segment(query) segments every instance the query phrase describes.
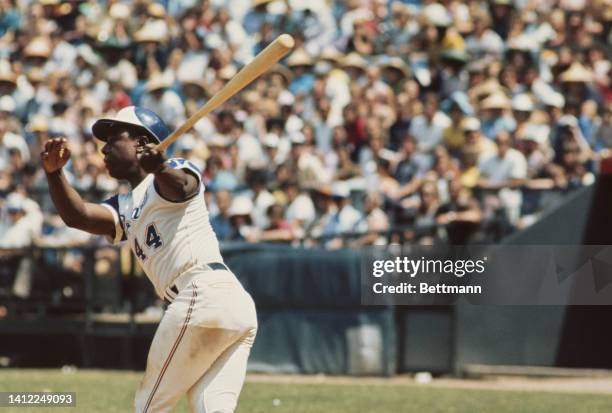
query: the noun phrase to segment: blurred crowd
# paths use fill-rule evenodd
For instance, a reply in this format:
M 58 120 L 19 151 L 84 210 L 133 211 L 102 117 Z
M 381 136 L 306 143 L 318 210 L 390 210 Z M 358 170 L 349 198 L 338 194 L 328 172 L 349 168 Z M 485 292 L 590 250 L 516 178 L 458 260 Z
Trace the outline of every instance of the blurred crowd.
M 54 212 L 38 158 L 47 137 L 66 136 L 73 156 L 65 171 L 74 187 L 88 200 L 98 202 L 129 187 L 108 177 L 90 126 L 99 117 L 110 116 L 126 105 L 139 105 L 154 110 L 173 128 L 181 124 L 280 33 L 293 34 L 297 47 L 288 57 L 217 112 L 201 121 L 170 148 L 173 156 L 189 159 L 201 169 L 213 226 L 220 240 L 307 242 L 331 247 L 389 243 L 388 231 L 396 231 L 401 242 L 468 242 L 492 222 L 508 231 L 533 224 L 553 197 L 593 182 L 600 161 L 612 149 L 612 86 L 611 82 L 612 4 L 610 0 L 463 0 L 418 1 L 350 0 L 178 0 L 156 1 L 0 0 L 0 248 L 18 248 L 32 244 L 69 246 L 101 241 L 66 227 Z

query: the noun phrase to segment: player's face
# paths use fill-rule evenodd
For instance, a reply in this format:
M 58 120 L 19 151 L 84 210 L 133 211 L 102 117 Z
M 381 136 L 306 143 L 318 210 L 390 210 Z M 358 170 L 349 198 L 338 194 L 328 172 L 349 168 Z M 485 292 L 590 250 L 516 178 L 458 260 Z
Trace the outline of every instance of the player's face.
M 127 130 L 118 130 L 117 132 L 110 135 L 102 149 L 105 164 L 111 176 L 117 179 L 125 179 L 139 171 L 139 165 L 137 156 L 138 140 L 131 137 Z

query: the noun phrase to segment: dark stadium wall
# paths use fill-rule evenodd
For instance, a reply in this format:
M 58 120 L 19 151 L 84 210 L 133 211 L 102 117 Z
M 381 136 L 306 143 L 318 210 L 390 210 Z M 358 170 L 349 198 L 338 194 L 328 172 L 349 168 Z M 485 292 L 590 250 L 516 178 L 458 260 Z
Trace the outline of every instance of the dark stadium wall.
M 612 319 L 612 306 L 533 306 L 508 307 L 498 306 L 458 306 L 457 311 L 457 344 L 455 361 L 458 369 L 467 364 L 530 365 L 589 368 L 612 368 L 612 330 L 609 326 Z M 578 190 L 569 196 L 567 201 L 532 226 L 505 239 L 504 243 L 511 245 L 609 245 L 612 241 L 612 174 L 602 174 L 593 186 Z
M 612 318 L 612 302 L 607 306 L 572 306 L 567 309 L 557 357 L 557 365 L 571 367 L 603 368 L 612 369 L 612 329 L 610 325 Z M 604 162 L 601 173 L 593 188 L 591 207 L 578 211 L 578 219 L 585 224 L 585 229 L 582 243 L 588 245 L 612 245 L 612 174 L 610 168 L 610 158 Z
M 223 248 L 224 260 L 237 275 L 246 289 L 251 293 L 258 308 L 259 331 L 249 361 L 249 371 L 276 373 L 375 375 L 390 375 L 396 372 L 395 322 L 393 306 L 361 306 L 360 252 L 356 250 L 329 251 L 316 249 L 304 249 L 278 245 L 246 244 Z
M 566 313 L 566 306 L 478 306 L 460 305 L 456 307 L 457 315 L 455 369 L 460 372 L 465 365 L 474 364 L 554 366 L 558 364 L 558 356 Z M 581 189 L 570 195 L 563 204 L 543 217 L 532 226 L 520 232 L 515 233 L 506 238 L 503 243 L 510 245 L 541 245 L 564 244 L 570 245 L 580 243 L 586 228 L 586 219 L 582 218 L 590 207 L 593 187 Z

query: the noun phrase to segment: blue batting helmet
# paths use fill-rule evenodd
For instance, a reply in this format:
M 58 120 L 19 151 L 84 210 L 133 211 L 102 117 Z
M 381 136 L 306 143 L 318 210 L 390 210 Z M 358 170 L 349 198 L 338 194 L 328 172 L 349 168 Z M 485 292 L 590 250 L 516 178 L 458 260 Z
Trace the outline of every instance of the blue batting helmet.
M 169 136 L 171 131 L 161 118 L 151 110 L 140 107 L 133 106 L 129 106 L 120 110 L 114 118 L 108 118 L 100 119 L 93 124 L 92 130 L 95 137 L 103 141 L 105 141 L 112 132 L 112 129 L 117 126 L 124 126 L 141 129 L 149 136 L 155 139 L 158 143 L 161 142 Z

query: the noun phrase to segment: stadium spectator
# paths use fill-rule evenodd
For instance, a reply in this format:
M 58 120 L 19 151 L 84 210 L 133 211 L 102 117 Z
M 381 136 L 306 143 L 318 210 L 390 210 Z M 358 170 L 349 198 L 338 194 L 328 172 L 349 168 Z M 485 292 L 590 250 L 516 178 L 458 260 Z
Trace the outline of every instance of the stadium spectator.
M 243 196 L 237 196 L 232 201 L 229 209 L 227 213 L 229 215 L 232 231 L 229 240 L 236 241 L 257 241 L 259 234 L 259 232 L 253 224 L 252 220 L 253 204 L 250 198 Z
M 380 195 L 375 192 L 369 192 L 364 195 L 364 213 L 359 221 L 356 225 L 358 232 L 365 232 L 365 235 L 358 238 L 351 245 L 355 246 L 378 245 L 385 245 L 387 238 L 385 232 L 389 230 L 390 226 L 388 217 L 381 207 L 382 203 Z
M 22 194 L 18 192 L 13 192 L 7 196 L 3 206 L 3 217 L 0 229 L 0 248 L 12 249 L 25 248 L 32 246 L 36 238 L 40 235 L 42 223 L 42 215 L 36 202 L 26 197 Z
M 297 181 L 291 179 L 284 182 L 282 188 L 287 201 L 286 218 L 294 228 L 297 236 L 303 236 L 305 232 L 315 220 L 316 214 L 314 204 L 310 196 L 301 190 L 297 182 Z
M 410 133 L 416 139 L 419 152 L 430 154 L 436 146 L 443 142 L 443 131 L 450 126 L 451 122 L 447 115 L 440 111 L 438 107 L 439 102 L 437 96 L 433 94 L 426 94 L 423 104 L 423 114 L 415 116 L 411 122 Z
M 468 189 L 464 187 L 459 179 L 454 179 L 449 182 L 449 200 L 441 205 L 436 212 L 436 220 L 437 224 L 442 225 L 444 229 L 446 240 L 452 244 L 457 245 L 462 245 L 470 242 L 477 232 L 481 219 L 481 211 L 478 201 Z
M 268 227 L 262 232 L 257 241 L 266 241 L 270 242 L 279 241 L 285 242 L 292 241 L 294 238 L 293 228 L 290 223 L 285 220 L 284 215 L 284 209 L 282 205 L 278 204 L 273 204 L 268 207 L 267 216 L 269 223 Z
M 232 204 L 232 200 L 231 193 L 226 190 L 220 190 L 215 193 L 215 205 L 217 210 L 216 214 L 211 219 L 211 225 L 217 237 L 221 241 L 225 241 L 230 239 L 234 236 L 233 231 L 233 227 L 230 218 L 230 208 Z
M 522 194 L 518 188 L 523 185 L 527 175 L 527 164 L 524 155 L 520 152 L 512 147 L 512 136 L 506 132 L 499 132 L 495 139 L 495 143 L 498 151 L 494 154 L 482 157 L 479 163 L 480 177 L 477 184 L 478 188 L 487 192 L 486 197 L 487 199 L 485 208 L 495 208 L 498 206 L 504 209 L 507 218 L 512 224 L 516 224 L 520 216 L 520 209 Z

